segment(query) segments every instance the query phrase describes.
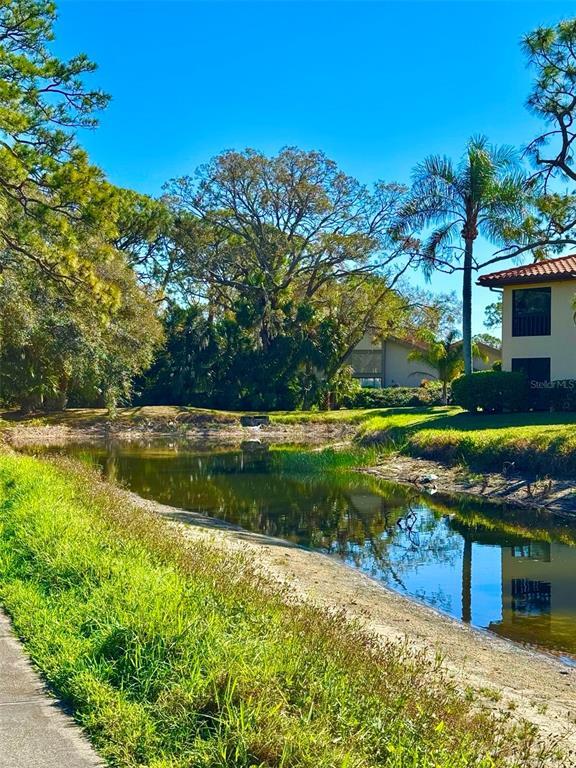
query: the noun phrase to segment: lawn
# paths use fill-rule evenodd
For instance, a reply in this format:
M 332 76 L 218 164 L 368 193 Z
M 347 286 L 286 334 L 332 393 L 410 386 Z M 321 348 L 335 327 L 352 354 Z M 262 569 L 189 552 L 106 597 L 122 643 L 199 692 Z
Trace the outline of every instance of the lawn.
M 364 418 L 360 424 L 358 438 L 365 443 L 387 443 L 398 449 L 416 456 L 440 460 L 450 463 L 462 463 L 477 471 L 517 471 L 540 476 L 572 477 L 576 472 L 576 413 L 532 413 L 492 415 L 470 414 L 456 408 L 438 408 L 391 409 L 374 413 Z
M 141 406 L 118 408 L 113 420 L 120 425 L 132 426 L 146 422 L 182 424 L 206 423 L 237 424 L 242 415 L 256 413 L 247 411 L 228 411 L 180 406 L 162 405 L 164 406 Z M 86 427 L 98 425 L 112 420 L 108 411 L 104 408 L 72 408 L 65 411 L 44 414 L 40 413 L 25 416 L 16 410 L 6 410 L 0 413 L 0 419 L 7 424 L 34 424 L 39 425 L 62 424 L 73 427 Z M 347 422 L 352 423 L 358 422 L 375 412 L 369 409 L 343 410 L 332 411 L 285 411 L 271 412 L 269 416 L 272 423 L 287 424 Z
M 533 736 L 523 728 L 512 731 L 506 721 L 480 709 L 473 697 L 460 695 L 435 662 L 393 643 L 382 648 L 341 617 L 330 616 L 313 607 L 296 603 L 289 594 L 256 576 L 245 562 L 184 539 L 166 522 L 130 505 L 120 493 L 98 481 L 91 471 L 69 463 L 55 464 L 28 457 L 0 454 L 0 597 L 28 651 L 54 691 L 68 704 L 105 759 L 113 766 L 161 768 L 333 768 L 458 768 L 532 765 Z

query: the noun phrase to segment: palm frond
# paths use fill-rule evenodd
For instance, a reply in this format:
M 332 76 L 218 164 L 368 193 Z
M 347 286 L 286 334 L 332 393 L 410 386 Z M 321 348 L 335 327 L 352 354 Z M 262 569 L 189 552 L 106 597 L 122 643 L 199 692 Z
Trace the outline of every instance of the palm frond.
M 448 247 L 453 243 L 456 236 L 456 222 L 451 221 L 435 229 L 428 237 L 424 243 L 421 250 L 423 272 L 428 279 L 437 267 L 440 260 L 444 263 L 452 261 L 453 254 Z

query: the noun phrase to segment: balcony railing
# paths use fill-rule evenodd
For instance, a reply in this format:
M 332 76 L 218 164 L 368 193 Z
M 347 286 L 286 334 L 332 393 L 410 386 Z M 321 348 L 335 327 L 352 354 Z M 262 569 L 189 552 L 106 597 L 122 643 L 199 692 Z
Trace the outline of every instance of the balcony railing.
M 528 315 L 519 315 L 513 317 L 512 328 L 512 336 L 546 336 L 551 334 L 551 318 L 549 314 L 532 314 Z

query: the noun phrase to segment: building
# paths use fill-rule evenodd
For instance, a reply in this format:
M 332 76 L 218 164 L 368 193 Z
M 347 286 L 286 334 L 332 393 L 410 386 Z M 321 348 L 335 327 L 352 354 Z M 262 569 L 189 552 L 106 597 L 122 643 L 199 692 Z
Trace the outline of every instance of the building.
M 436 369 L 422 361 L 409 359 L 410 353 L 416 349 L 426 349 L 423 343 L 413 342 L 390 336 L 384 339 L 379 338 L 374 332 L 368 332 L 354 349 L 345 362 L 352 366 L 355 378 L 359 379 L 362 386 L 373 387 L 389 387 L 398 386 L 415 387 L 420 385 L 423 380 L 435 380 L 439 377 Z M 474 370 L 490 369 L 495 361 L 500 360 L 500 350 L 484 344 L 479 344 L 480 349 L 487 359 L 474 358 Z
M 507 371 L 523 371 L 531 381 L 543 382 L 576 379 L 576 332 L 574 299 L 576 292 L 576 256 L 572 255 L 503 270 L 479 277 L 478 284 L 501 292 L 503 305 L 502 324 L 502 368 Z
M 502 548 L 501 574 L 502 582 L 502 610 L 500 619 L 490 623 L 489 629 L 509 639 L 541 645 L 572 653 L 576 652 L 576 636 L 573 618 L 576 611 L 576 595 L 573 585 L 572 575 L 576 566 L 576 551 L 571 547 L 555 542 L 519 542 L 512 546 Z

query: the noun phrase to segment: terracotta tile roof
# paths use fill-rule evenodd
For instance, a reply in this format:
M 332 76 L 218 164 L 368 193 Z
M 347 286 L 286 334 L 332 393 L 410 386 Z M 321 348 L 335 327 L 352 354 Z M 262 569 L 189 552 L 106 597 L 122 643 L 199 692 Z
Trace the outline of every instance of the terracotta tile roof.
M 576 254 L 557 258 L 506 269 L 481 276 L 477 281 L 478 285 L 489 287 L 509 284 L 545 282 L 576 279 Z

